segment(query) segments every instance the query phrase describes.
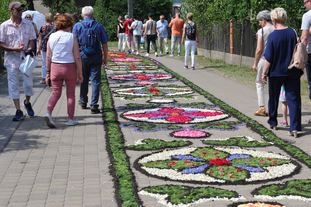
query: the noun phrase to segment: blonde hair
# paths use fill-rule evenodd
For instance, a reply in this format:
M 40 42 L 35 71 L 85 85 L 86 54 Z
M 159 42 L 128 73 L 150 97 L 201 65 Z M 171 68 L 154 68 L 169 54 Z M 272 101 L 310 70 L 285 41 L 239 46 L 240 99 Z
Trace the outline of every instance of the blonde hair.
M 188 13 L 187 15 L 187 19 L 192 21 L 193 17 L 193 13 Z
M 273 9 L 270 14 L 271 16 L 272 21 L 274 21 L 278 23 L 285 23 L 287 20 L 287 13 L 284 8 L 282 8 L 278 7 L 278 8 Z
M 54 20 L 54 18 L 52 14 L 51 13 L 47 13 L 46 15 L 45 13 L 45 18 L 46 22 L 52 23 Z

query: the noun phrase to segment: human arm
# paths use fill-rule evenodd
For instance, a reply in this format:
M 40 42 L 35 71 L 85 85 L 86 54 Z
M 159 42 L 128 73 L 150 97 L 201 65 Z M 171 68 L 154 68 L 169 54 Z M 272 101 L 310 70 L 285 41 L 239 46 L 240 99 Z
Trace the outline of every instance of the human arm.
M 255 57 L 254 62 L 252 68 L 255 72 L 257 70 L 257 66 L 260 59 L 263 53 L 263 48 L 264 50 L 263 46 L 264 42 L 263 44 L 263 39 L 261 35 L 260 37 L 257 33 L 257 44 L 255 53 Z
M 42 32 L 41 31 L 39 32 L 38 41 L 37 54 L 39 55 L 41 51 L 42 47 Z
M 103 58 L 103 63 L 106 67 L 107 64 L 108 52 L 108 45 L 109 44 L 106 43 L 102 44 L 102 48 Z
M 301 31 L 302 29 L 301 38 L 301 42 L 305 45 L 309 44 L 308 43 L 309 30 L 310 26 L 310 20 L 308 16 L 309 15 L 304 14 L 302 18 Z
M 2 48 L 4 50 L 12 52 L 20 52 L 24 50 L 24 46 L 22 45 L 21 45 L 18 47 L 9 47 L 5 44 L 2 42 L 0 42 L 0 48 Z
M 264 83 L 268 82 L 267 81 L 268 74 L 271 63 L 269 61 L 265 60 L 263 69 L 262 76 L 261 78 Z
M 182 41 L 181 39 L 182 43 L 183 44 L 184 44 L 186 36 L 185 32 L 186 34 L 186 24 L 184 24 L 182 32 Z
M 47 86 L 51 86 L 50 81 L 51 81 L 50 77 L 51 71 L 51 65 L 52 51 L 50 47 L 50 41 L 48 41 L 47 44 L 46 59 L 46 73 L 47 71 L 46 76 L 46 84 Z
M 83 79 L 82 68 L 82 64 L 80 54 L 78 42 L 76 37 L 74 37 L 73 53 L 75 61 L 77 74 L 77 81 L 80 83 L 82 83 Z

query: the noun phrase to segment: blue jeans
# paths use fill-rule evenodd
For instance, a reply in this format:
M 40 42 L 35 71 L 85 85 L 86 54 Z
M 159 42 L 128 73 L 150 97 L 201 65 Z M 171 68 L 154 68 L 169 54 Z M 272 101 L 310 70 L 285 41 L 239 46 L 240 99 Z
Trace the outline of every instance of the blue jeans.
M 311 54 L 308 54 L 308 60 L 306 66 L 307 79 L 309 90 L 309 97 L 311 100 Z
M 93 58 L 86 59 L 82 58 L 82 62 L 83 82 L 81 83 L 80 90 L 80 103 L 85 106 L 88 102 L 88 90 L 89 80 L 91 81 L 92 89 L 92 97 L 90 107 L 93 108 L 98 108 L 98 104 L 99 96 L 101 81 L 101 60 L 100 63 L 97 59 L 95 62 Z

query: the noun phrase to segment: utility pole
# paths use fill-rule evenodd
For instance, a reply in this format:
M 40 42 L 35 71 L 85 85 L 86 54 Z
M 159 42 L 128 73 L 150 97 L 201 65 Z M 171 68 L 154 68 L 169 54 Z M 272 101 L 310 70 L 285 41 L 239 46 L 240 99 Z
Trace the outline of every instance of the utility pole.
M 128 0 L 128 14 L 132 19 L 133 15 L 133 1 L 135 0 Z

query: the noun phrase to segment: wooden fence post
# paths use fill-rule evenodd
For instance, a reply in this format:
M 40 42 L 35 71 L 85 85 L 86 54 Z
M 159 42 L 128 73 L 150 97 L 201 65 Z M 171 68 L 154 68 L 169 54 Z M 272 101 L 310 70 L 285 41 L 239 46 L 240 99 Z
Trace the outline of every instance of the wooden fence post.
M 234 52 L 234 23 L 232 18 L 230 21 L 230 54 L 233 54 Z

